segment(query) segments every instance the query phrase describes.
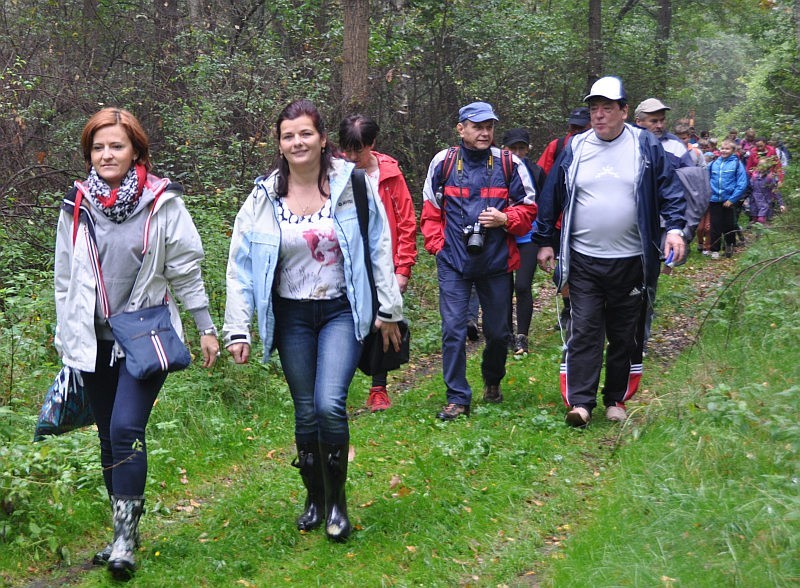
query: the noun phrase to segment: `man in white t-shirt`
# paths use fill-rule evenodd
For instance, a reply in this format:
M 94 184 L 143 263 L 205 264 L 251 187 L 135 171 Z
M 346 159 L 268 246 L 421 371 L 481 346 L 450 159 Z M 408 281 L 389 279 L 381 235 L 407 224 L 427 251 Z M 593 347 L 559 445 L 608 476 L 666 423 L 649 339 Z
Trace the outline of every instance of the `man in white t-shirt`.
M 625 122 L 628 115 L 627 98 L 621 80 L 615 77 L 605 77 L 595 82 L 585 99 L 589 104 L 592 129 L 573 138 L 555 162 L 541 195 L 534 242 L 540 245 L 538 261 L 544 271 L 556 269 L 555 280 L 560 292 L 568 289 L 571 302 L 571 317 L 561 369 L 561 393 L 568 410 L 566 421 L 570 426 L 585 427 L 595 406 L 606 338 L 606 375 L 602 393 L 607 419 L 614 421 L 625 421 L 625 402 L 637 392 L 642 370 L 642 351 L 645 311 L 654 296 L 661 254 L 671 263 L 677 263 L 686 255 L 683 235 L 685 203 L 683 190 L 674 172 L 674 168 L 657 138 L 651 133 Z M 554 224 L 563 213 L 561 248 L 557 263 L 550 241 Z M 659 247 L 660 218 L 664 219 L 667 233 L 662 252 Z

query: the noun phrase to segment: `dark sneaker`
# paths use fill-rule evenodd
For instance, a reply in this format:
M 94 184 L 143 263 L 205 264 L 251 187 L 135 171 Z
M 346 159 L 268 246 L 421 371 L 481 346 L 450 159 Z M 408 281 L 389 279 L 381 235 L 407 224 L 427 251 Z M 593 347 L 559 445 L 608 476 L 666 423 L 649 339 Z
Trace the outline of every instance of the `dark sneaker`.
M 470 405 L 463 405 L 452 403 L 450 403 L 445 406 L 437 413 L 436 417 L 443 421 L 449 421 L 457 419 L 460 415 L 469 416 L 470 412 Z
M 733 245 L 731 244 L 727 244 L 725 245 L 724 256 L 729 259 L 732 255 L 733 251 Z
M 581 406 L 571 407 L 571 410 L 566 414 L 565 421 L 568 425 L 578 428 L 583 428 L 587 426 L 591 419 L 591 415 L 587 409 Z
M 471 320 L 467 322 L 467 336 L 470 341 L 477 341 L 479 338 L 479 333 L 477 323 Z
M 391 407 L 392 405 L 385 386 L 375 386 L 370 388 L 369 395 L 366 404 L 372 413 L 377 412 L 384 411 Z
M 518 334 L 515 339 L 514 350 L 514 354 L 518 356 L 524 355 L 528 355 L 528 339 L 526 335 L 522 334 Z
M 484 386 L 483 401 L 489 403 L 501 403 L 503 400 L 503 396 L 499 384 L 495 385 L 488 385 L 488 384 Z

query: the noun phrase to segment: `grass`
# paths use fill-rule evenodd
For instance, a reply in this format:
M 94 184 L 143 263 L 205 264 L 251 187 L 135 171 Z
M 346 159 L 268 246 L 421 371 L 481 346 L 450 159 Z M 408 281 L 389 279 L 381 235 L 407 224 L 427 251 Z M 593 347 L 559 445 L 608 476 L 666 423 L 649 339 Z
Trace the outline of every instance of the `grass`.
M 416 373 L 392 373 L 393 409 L 376 415 L 355 411 L 364 404 L 369 380 L 359 375 L 351 390 L 353 460 L 348 481 L 349 509 L 357 531 L 346 544 L 330 544 L 321 532 L 298 533 L 293 525 L 304 498 L 293 458 L 293 412 L 286 385 L 275 366 L 236 366 L 227 362 L 210 372 L 195 367 L 170 377 L 156 407 L 148 431 L 150 466 L 139 571 L 130 586 L 789 586 L 800 580 L 798 505 L 800 429 L 793 416 L 798 413 L 798 258 L 789 258 L 748 282 L 755 272 L 745 273 L 716 306 L 696 303 L 697 271 L 713 262 L 696 258 L 660 285 L 656 330 L 710 313 L 700 342 L 668 366 L 649 358 L 641 397 L 630 404 L 632 418 L 623 428 L 599 418 L 583 433 L 565 427 L 557 377 L 561 340 L 549 328 L 556 316 L 550 300 L 533 321 L 530 356 L 509 362 L 502 405 L 479 403 L 479 357 L 471 357 L 467 373 L 477 392 L 472 417 L 444 425 L 432 417 L 444 401 L 441 373 L 419 357 L 437 348 L 436 281 L 430 257 L 422 253 L 409 296 Z M 111 585 L 105 571 L 82 565 L 109 537 L 108 507 L 103 495 L 94 432 L 82 431 L 34 445 L 29 444 L 36 407 L 50 372 L 31 370 L 21 378 L 19 399 L 1 414 L 0 479 L 0 586 Z M 795 248 L 796 233 L 766 233 L 733 261 L 741 268 Z M 720 279 L 707 286 L 720 293 Z M 735 272 L 729 261 L 716 266 Z

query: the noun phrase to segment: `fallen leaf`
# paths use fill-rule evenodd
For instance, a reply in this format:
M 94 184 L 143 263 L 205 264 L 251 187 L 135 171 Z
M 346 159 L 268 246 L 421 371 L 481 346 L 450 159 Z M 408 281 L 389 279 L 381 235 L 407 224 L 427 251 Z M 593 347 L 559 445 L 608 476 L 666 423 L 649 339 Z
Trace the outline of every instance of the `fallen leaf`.
M 402 479 L 397 474 L 393 475 L 390 481 L 390 489 L 394 489 L 397 486 L 402 483 Z

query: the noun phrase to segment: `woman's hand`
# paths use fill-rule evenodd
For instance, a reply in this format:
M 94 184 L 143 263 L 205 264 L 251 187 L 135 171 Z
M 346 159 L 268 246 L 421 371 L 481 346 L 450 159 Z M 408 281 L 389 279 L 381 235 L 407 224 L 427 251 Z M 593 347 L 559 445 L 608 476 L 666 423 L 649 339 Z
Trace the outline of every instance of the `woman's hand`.
M 244 364 L 248 361 L 250 353 L 250 345 L 246 343 L 235 343 L 228 346 L 227 349 L 233 357 L 236 364 Z
M 401 294 L 405 294 L 409 280 L 409 277 L 401 274 L 395 274 L 396 278 Z
M 203 362 L 202 366 L 205 368 L 209 368 L 213 366 L 220 354 L 220 349 L 217 337 L 211 333 L 207 335 L 202 335 L 200 339 L 201 348 L 203 356 Z
M 376 328 L 380 331 L 383 339 L 383 350 L 384 352 L 388 351 L 390 342 L 391 343 L 395 351 L 400 352 L 401 336 L 400 330 L 396 322 L 384 322 L 376 319 L 375 324 Z

